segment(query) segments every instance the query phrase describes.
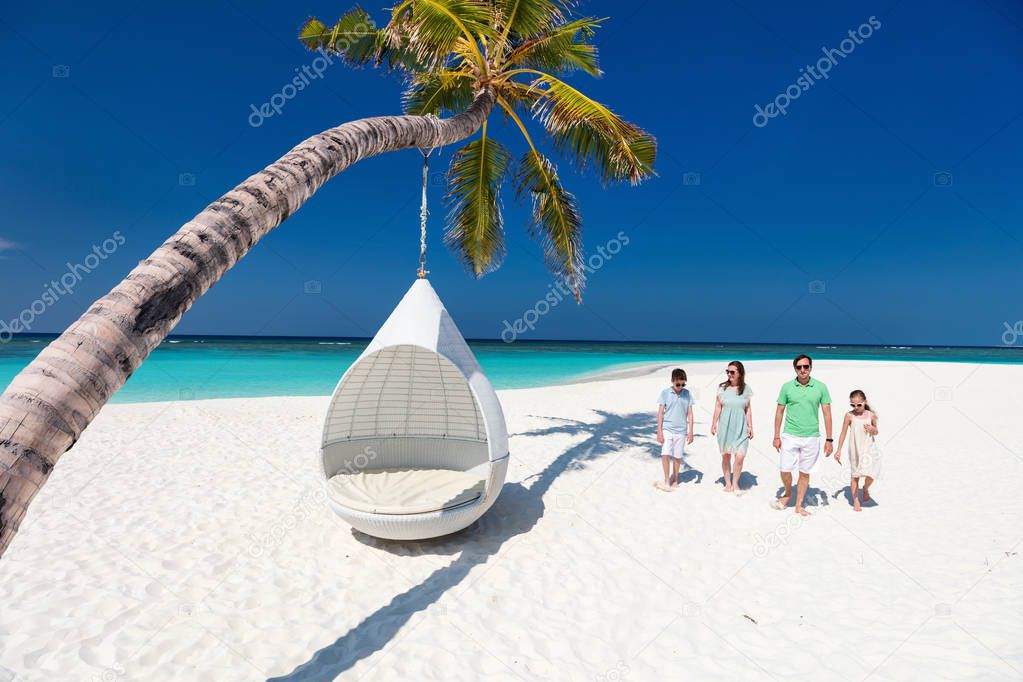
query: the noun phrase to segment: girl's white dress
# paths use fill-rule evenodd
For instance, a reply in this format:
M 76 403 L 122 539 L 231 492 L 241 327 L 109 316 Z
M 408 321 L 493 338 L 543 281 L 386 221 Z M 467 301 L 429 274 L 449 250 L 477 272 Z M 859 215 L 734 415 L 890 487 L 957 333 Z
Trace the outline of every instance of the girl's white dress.
M 861 416 L 851 415 L 850 426 L 850 436 L 848 446 L 848 457 L 852 477 L 866 477 L 877 478 L 880 468 L 880 456 L 874 440 L 874 436 L 868 433 L 864 427 L 871 424 L 873 414 L 865 411 Z

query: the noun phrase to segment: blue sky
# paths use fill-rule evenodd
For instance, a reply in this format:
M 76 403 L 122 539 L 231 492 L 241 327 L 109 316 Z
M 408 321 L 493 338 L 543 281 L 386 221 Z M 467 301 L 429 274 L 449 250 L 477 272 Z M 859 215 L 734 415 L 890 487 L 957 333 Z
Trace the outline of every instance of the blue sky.
M 1023 318 L 1020 298 L 1023 130 L 1023 8 L 1011 0 L 972 2 L 776 3 L 726 2 L 583 2 L 580 12 L 610 17 L 598 38 L 605 77 L 596 81 L 582 74 L 571 81 L 658 137 L 658 177 L 640 186 L 606 188 L 562 165 L 562 176 L 581 204 L 589 254 L 624 232 L 629 243 L 591 275 L 582 307 L 567 300 L 547 312 L 523 338 L 635 340 L 998 345 L 1005 326 Z M 395 78 L 334 64 L 258 128 L 248 124 L 252 106 L 266 102 L 315 58 L 294 37 L 309 14 L 332 21 L 350 4 L 316 3 L 119 3 L 8 7 L 1 19 L 0 183 L 5 201 L 0 226 L 0 320 L 11 320 L 45 292 L 46 285 L 118 232 L 124 242 L 32 322 L 36 332 L 58 332 L 206 205 L 306 137 L 353 118 L 399 112 L 400 83 Z M 300 211 L 261 243 L 185 315 L 176 333 L 370 336 L 414 278 L 418 245 L 418 153 L 411 150 L 361 162 L 328 184 Z M 500 271 L 474 282 L 443 247 L 442 187 L 431 187 L 431 279 L 467 337 L 492 338 L 535 306 L 551 282 L 538 248 L 525 234 L 526 210 L 505 193 L 509 253 Z M 752 123 L 756 105 L 765 106 L 871 16 L 881 26 L 762 128 Z M 519 152 L 517 133 L 509 128 L 498 136 Z M 384 4 L 363 3 L 380 21 Z M 321 282 L 319 294 L 304 292 L 310 280 Z

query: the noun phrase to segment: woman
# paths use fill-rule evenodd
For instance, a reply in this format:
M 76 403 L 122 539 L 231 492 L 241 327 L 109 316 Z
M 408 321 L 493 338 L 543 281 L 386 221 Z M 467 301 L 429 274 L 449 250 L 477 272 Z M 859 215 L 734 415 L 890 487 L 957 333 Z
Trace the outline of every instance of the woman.
M 726 368 L 727 379 L 719 385 L 710 434 L 717 435 L 719 447 L 722 457 L 722 467 L 725 492 L 738 492 L 741 473 L 749 441 L 753 436 L 751 404 L 752 390 L 745 382 L 745 369 L 740 361 L 732 361 Z

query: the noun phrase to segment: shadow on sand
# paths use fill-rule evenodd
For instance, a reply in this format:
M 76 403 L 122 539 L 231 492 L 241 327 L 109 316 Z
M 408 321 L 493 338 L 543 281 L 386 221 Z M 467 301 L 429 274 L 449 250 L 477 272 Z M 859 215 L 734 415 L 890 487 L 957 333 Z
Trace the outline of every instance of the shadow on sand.
M 851 490 L 851 486 L 845 486 L 845 487 L 833 493 L 832 498 L 836 499 L 840 496 L 844 497 L 844 498 L 851 507 L 853 504 L 853 500 Z M 870 501 L 865 503 L 861 502 L 861 506 L 864 508 L 870 508 L 878 506 L 878 504 L 876 500 L 872 495 Z M 862 493 L 862 486 L 860 490 Z
M 738 483 L 740 491 L 746 491 L 758 485 L 758 480 L 757 476 L 746 471 L 742 471 L 740 475 Z M 724 477 L 722 476 L 716 479 L 713 483 L 724 486 Z
M 828 494 L 823 490 L 810 485 L 807 490 L 804 500 L 804 507 L 829 506 L 829 499 Z M 795 506 L 797 482 L 794 480 L 792 486 L 792 495 L 788 502 L 787 507 L 794 508 Z M 784 493 L 784 486 L 779 486 L 774 496 L 779 499 Z
M 269 679 L 276 682 L 319 681 L 333 680 L 361 660 L 382 649 L 416 613 L 437 602 L 446 591 L 460 583 L 475 567 L 485 564 L 506 542 L 533 529 L 545 512 L 544 496 L 558 476 L 566 470 L 577 470 L 602 457 L 635 447 L 648 447 L 652 439 L 651 415 L 645 412 L 622 415 L 595 410 L 598 420 L 594 423 L 556 418 L 540 417 L 556 423 L 548 427 L 513 435 L 522 437 L 564 434 L 584 437 L 580 442 L 568 448 L 541 471 L 518 483 L 506 484 L 494 506 L 478 521 L 467 529 L 446 537 L 416 542 L 383 541 L 352 530 L 353 535 L 365 545 L 401 556 L 422 555 L 459 556 L 451 563 L 436 570 L 421 583 L 396 596 L 332 643 L 314 652 L 308 660 L 286 675 Z M 703 473 L 691 469 L 679 478 L 702 479 Z

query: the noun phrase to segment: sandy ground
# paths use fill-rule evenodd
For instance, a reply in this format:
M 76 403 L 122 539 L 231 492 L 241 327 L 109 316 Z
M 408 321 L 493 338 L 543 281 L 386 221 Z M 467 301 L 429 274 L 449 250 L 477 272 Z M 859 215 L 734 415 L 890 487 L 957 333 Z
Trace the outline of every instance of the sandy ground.
M 785 362 L 750 362 L 756 432 L 739 497 L 723 493 L 716 443 L 708 434 L 715 387 L 724 363 L 689 364 L 690 386 L 698 397 L 695 442 L 681 489 L 665 494 L 651 487 L 659 472 L 652 411 L 666 372 L 501 394 L 512 436 L 509 479 L 495 507 L 474 527 L 446 539 L 417 543 L 388 543 L 355 534 L 322 503 L 315 456 L 326 398 L 245 399 L 108 406 L 59 465 L 0 565 L 0 680 L 480 680 L 812 679 L 816 680 L 1011 679 L 1023 678 L 1023 422 L 1023 366 L 819 361 L 814 374 L 830 386 L 840 416 L 851 388 L 864 388 L 880 415 L 883 475 L 873 490 L 877 504 L 855 515 L 847 498 L 848 471 L 826 459 L 812 480 L 809 520 L 767 507 L 779 487 L 771 436 L 774 396 L 792 371 Z

